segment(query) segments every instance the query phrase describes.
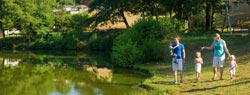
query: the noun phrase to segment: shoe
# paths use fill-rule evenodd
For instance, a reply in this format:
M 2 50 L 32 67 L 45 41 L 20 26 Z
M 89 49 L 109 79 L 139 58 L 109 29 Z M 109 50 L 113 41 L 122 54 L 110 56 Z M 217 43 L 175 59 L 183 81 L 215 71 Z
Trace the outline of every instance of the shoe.
M 183 79 L 182 81 L 181 79 L 180 83 L 184 83 Z

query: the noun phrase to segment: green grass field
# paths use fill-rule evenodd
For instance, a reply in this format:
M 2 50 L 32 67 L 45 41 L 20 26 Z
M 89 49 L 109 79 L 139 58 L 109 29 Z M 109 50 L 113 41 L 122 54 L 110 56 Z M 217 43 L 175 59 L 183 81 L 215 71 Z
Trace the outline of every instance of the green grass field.
M 199 50 L 199 47 L 204 46 L 210 46 L 213 40 L 212 35 L 200 37 L 182 37 L 181 41 L 185 46 L 187 58 L 186 59 L 186 63 L 184 66 L 184 84 L 173 84 L 173 73 L 171 67 L 171 61 L 160 63 L 150 63 L 146 65 L 142 66 L 143 67 L 151 70 L 155 75 L 151 78 L 145 80 L 142 85 L 149 88 L 156 89 L 149 91 L 135 94 L 143 94 L 141 95 L 149 94 L 166 95 L 164 94 L 183 95 L 248 95 L 250 92 L 249 87 L 250 89 L 250 36 L 221 36 L 226 42 L 229 49 L 230 53 L 235 55 L 237 59 L 238 66 L 236 69 L 236 76 L 232 81 L 229 76 L 228 64 L 228 60 L 225 61 L 224 66 L 224 80 L 219 80 L 219 73 L 217 73 L 217 77 L 215 81 L 211 81 L 212 73 L 212 64 L 213 50 L 208 50 L 202 51 L 202 55 L 204 62 L 202 67 L 201 80 L 197 82 L 195 78 L 194 64 L 193 61 L 195 57 L 195 52 Z

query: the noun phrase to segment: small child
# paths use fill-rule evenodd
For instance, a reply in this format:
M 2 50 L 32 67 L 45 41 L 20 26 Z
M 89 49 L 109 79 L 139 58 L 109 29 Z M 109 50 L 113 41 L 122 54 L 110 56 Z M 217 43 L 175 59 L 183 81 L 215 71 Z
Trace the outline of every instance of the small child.
M 173 47 L 173 45 L 171 41 L 169 41 L 169 46 L 170 54 L 173 58 L 174 59 L 174 63 L 178 64 L 177 63 L 177 54 L 175 54 L 173 53 L 173 49 L 177 48 L 179 46 L 177 45 Z
M 230 79 L 233 79 L 234 74 L 235 75 L 237 64 L 235 60 L 236 59 L 234 55 L 231 55 L 229 58 L 229 62 L 230 60 L 229 65 Z
M 194 61 L 195 65 L 196 77 L 197 82 L 200 78 L 201 70 L 202 65 L 201 67 L 202 63 L 203 65 L 203 60 L 201 56 L 201 52 L 196 52 L 196 57 Z

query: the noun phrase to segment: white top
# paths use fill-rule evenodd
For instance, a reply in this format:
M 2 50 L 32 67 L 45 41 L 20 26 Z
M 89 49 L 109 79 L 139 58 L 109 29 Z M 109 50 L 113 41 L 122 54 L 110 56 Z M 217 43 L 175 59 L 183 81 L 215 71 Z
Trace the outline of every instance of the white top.
M 194 63 L 197 64 L 203 64 L 203 59 L 201 58 L 195 58 Z
M 236 61 L 230 61 L 229 66 L 230 68 L 234 68 L 236 65 Z

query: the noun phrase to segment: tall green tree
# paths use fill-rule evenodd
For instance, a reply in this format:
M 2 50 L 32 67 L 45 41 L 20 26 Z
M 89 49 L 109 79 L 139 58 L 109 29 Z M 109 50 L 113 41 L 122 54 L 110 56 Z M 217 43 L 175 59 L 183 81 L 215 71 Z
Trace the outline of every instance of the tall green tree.
M 56 0 L 11 0 L 3 0 L 3 8 L 1 12 L 2 12 L 3 16 L 1 19 L 1 23 L 3 24 L 3 28 L 8 30 L 14 28 L 18 28 L 16 29 L 21 30 L 22 34 L 26 37 L 28 41 L 28 45 L 30 45 L 32 38 L 37 34 L 43 34 L 48 31 L 52 29 L 54 22 L 53 10 L 55 9 L 56 5 L 57 5 Z
M 211 30 L 213 26 L 214 19 L 214 15 L 216 11 L 218 12 L 219 10 L 219 13 L 222 9 L 222 4 L 223 0 L 205 0 L 206 7 L 205 10 L 206 15 L 205 16 L 206 20 L 205 18 L 205 27 L 207 30 Z
M 126 12 L 129 12 L 134 4 L 131 2 L 138 1 L 136 0 L 93 0 L 89 5 L 89 11 L 91 12 L 95 12 L 94 18 L 93 19 L 95 26 L 99 24 L 100 23 L 106 24 L 108 22 L 114 23 L 121 22 L 125 22 L 123 23 L 127 26 L 125 27 L 129 27 L 129 25 L 127 19 L 125 15 Z
M 75 0 L 56 0 L 56 2 L 57 2 L 61 5 L 74 5 L 75 4 Z M 77 2 L 81 0 L 76 0 Z

